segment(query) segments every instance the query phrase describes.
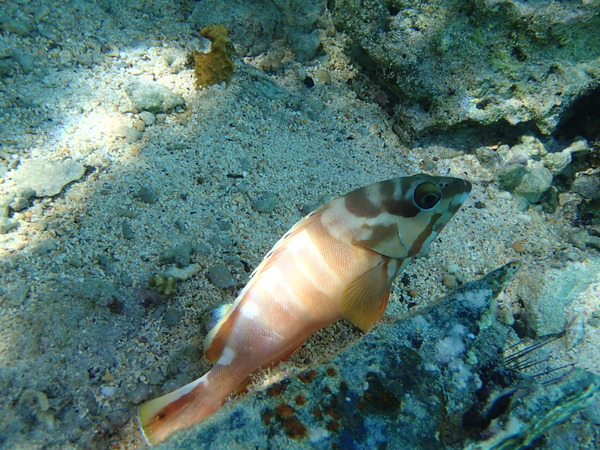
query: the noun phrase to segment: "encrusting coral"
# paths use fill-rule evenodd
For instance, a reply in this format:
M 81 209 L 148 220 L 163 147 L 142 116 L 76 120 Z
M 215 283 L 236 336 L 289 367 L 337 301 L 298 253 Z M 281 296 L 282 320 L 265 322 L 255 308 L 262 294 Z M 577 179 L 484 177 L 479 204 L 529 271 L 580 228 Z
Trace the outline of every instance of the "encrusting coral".
M 200 30 L 201 35 L 211 40 L 211 50 L 207 53 L 200 52 L 193 50 L 192 55 L 194 60 L 196 79 L 197 88 L 206 87 L 224 82 L 229 83 L 232 77 L 234 68 L 234 63 L 232 57 L 234 50 L 227 29 L 222 25 L 211 25 Z

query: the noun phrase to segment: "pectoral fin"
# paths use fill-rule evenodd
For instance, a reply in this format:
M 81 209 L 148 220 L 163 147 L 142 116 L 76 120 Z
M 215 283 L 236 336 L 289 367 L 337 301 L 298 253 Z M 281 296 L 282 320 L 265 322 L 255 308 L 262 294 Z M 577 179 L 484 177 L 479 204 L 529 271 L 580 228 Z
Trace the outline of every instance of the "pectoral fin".
M 387 270 L 387 264 L 383 260 L 381 263 L 354 279 L 345 289 L 342 296 L 341 305 L 342 312 L 347 319 L 366 332 L 378 321 L 385 311 L 390 293 Z

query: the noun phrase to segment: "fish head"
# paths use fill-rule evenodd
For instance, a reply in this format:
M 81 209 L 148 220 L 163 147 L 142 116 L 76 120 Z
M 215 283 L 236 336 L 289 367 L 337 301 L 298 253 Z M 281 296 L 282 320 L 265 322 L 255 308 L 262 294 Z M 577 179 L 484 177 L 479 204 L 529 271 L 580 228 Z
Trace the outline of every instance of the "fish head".
M 377 214 L 363 220 L 356 243 L 390 258 L 403 259 L 410 258 L 426 252 L 433 241 L 468 197 L 472 186 L 470 182 L 459 178 L 433 176 L 425 174 L 418 174 L 413 176 L 396 178 L 367 186 L 362 194 L 363 198 L 369 198 L 372 203 L 377 205 Z
M 422 174 L 411 177 L 411 184 L 408 195 L 414 207 L 415 217 L 407 221 L 405 217 L 400 217 L 399 229 L 402 236 L 410 245 L 409 256 L 413 256 L 427 251 L 430 244 L 437 236 L 462 205 L 470 193 L 472 186 L 470 182 L 459 178 L 449 177 L 436 177 Z

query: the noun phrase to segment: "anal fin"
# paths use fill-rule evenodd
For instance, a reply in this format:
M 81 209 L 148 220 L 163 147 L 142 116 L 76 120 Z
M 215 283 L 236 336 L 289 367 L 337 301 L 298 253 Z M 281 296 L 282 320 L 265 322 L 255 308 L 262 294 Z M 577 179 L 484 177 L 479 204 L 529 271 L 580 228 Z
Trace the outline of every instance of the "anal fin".
M 231 332 L 233 322 L 235 303 L 223 305 L 215 310 L 213 314 L 221 316 L 215 326 L 209 331 L 204 340 L 204 353 L 207 360 L 212 363 L 216 363 L 221 356 L 227 340 Z

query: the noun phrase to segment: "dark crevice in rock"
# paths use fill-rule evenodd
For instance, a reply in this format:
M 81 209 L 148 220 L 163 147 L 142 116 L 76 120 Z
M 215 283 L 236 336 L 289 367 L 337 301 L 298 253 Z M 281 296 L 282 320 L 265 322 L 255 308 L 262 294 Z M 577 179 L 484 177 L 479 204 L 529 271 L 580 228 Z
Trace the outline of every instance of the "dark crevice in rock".
M 573 104 L 563 115 L 553 135 L 557 138 L 567 140 L 580 136 L 585 137 L 590 144 L 600 148 L 600 116 L 598 113 L 600 110 L 600 85 L 587 94 L 580 97 Z
M 480 146 L 494 146 L 500 143 L 512 146 L 517 144 L 521 136 L 526 135 L 540 135 L 534 123 L 528 122 L 512 125 L 504 121 L 488 125 L 482 125 L 479 123 L 469 121 L 445 130 L 432 130 L 420 138 L 418 142 L 420 146 L 437 145 L 442 145 L 464 150 L 464 151 L 469 152 Z

